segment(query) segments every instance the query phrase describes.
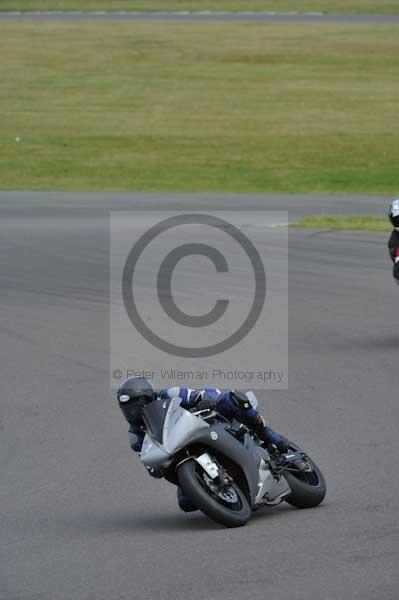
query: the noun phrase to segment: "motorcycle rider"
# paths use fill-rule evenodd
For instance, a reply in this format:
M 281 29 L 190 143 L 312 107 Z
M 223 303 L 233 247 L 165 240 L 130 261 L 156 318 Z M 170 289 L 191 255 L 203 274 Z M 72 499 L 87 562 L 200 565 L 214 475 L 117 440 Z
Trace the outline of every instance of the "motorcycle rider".
M 288 440 L 265 425 L 265 421 L 252 406 L 248 397 L 243 393 L 230 390 L 222 393 L 216 388 L 206 388 L 197 390 L 185 387 L 173 387 L 155 390 L 151 382 L 141 377 L 136 378 L 132 377 L 126 380 L 117 392 L 118 403 L 129 425 L 129 440 L 131 448 L 136 452 L 140 453 L 145 435 L 145 425 L 142 415 L 142 409 L 148 404 L 158 399 L 164 399 L 180 397 L 182 407 L 187 409 L 196 408 L 200 410 L 207 408 L 211 408 L 230 420 L 235 419 L 256 433 L 266 446 L 274 445 L 281 454 L 289 449 L 289 444 Z M 178 486 L 177 495 L 179 507 L 186 512 L 197 510 Z M 148 468 L 149 474 L 154 477 L 158 478 L 162 477 L 162 471 L 157 468 Z
M 399 198 L 392 201 L 390 205 L 388 215 L 391 222 L 394 228 L 390 236 L 388 243 L 389 252 L 392 260 L 394 264 L 393 269 L 393 277 L 399 285 Z

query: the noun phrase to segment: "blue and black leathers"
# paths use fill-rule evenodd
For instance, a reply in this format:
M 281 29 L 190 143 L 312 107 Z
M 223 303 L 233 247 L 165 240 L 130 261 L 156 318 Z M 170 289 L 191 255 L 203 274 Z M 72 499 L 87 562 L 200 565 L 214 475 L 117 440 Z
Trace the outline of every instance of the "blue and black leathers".
M 217 412 L 221 414 L 230 420 L 234 419 L 244 424 L 250 429 L 254 430 L 265 444 L 278 444 L 285 442 L 285 438 L 279 434 L 273 431 L 270 427 L 266 426 L 263 419 L 255 409 L 250 406 L 247 408 L 243 408 L 235 403 L 231 391 L 227 391 L 219 395 L 216 407 Z

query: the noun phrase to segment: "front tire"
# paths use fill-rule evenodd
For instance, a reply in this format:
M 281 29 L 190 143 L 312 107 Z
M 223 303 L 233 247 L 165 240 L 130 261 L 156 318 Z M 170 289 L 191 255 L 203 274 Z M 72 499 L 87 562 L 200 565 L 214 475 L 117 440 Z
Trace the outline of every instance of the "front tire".
M 228 503 L 217 497 L 207 485 L 204 476 L 204 472 L 200 465 L 194 460 L 188 460 L 179 467 L 177 474 L 179 484 L 185 494 L 197 508 L 214 521 L 228 527 L 238 527 L 244 525 L 249 519 L 251 515 L 251 510 L 247 499 L 242 491 L 235 482 L 230 483 L 234 491 L 237 501 L 229 507 Z
M 317 464 L 308 457 L 305 458 L 312 468 L 312 471 L 308 472 L 294 471 L 284 472 L 284 475 L 291 489 L 292 493 L 286 498 L 286 502 L 298 508 L 312 508 L 317 506 L 323 501 L 326 494 L 326 483 L 323 475 Z

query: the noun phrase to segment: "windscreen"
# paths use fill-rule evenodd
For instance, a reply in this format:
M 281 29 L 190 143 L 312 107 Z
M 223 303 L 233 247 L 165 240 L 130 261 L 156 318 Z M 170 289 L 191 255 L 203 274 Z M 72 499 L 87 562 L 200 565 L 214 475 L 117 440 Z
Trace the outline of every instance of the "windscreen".
M 154 440 L 161 444 L 163 443 L 163 430 L 166 416 L 171 400 L 169 399 L 164 400 L 160 399 L 155 401 L 148 405 L 143 410 L 143 417 L 149 434 Z

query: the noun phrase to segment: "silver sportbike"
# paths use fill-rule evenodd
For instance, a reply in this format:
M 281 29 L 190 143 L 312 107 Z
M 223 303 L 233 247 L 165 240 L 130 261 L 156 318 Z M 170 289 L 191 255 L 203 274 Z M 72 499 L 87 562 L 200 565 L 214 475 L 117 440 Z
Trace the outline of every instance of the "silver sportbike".
M 273 506 L 285 501 L 298 508 L 309 508 L 317 506 L 323 501 L 326 491 L 325 480 L 318 466 L 295 444 L 290 442 L 290 451 L 280 454 L 272 448 L 265 449 L 256 435 L 238 422 L 230 422 L 211 408 L 187 410 L 181 406 L 181 398 L 175 398 L 155 401 L 143 408 L 143 416 L 146 426 L 146 433 L 139 458 L 147 468 L 160 467 L 164 478 L 173 484 L 179 485 L 185 494 L 196 507 L 214 521 L 228 527 L 242 526 L 248 521 L 253 511 L 263 506 Z M 257 399 L 251 391 L 246 394 L 253 407 L 257 408 Z

